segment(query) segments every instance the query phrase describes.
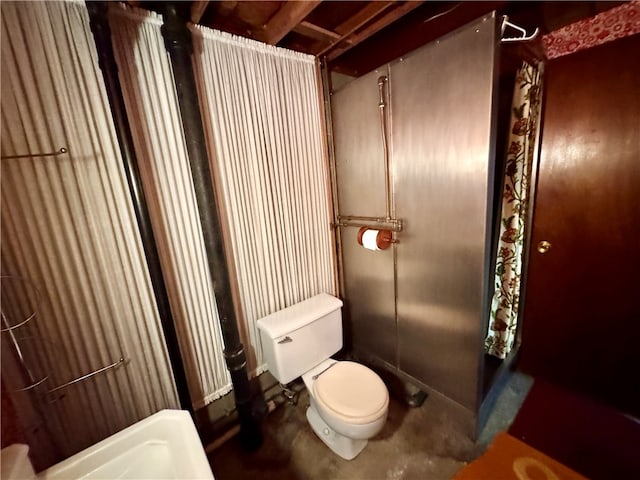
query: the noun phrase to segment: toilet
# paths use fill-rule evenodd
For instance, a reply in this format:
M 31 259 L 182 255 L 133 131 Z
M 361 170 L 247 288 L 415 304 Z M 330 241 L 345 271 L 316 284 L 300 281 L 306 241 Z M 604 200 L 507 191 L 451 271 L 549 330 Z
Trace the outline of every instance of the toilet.
M 387 418 L 389 399 L 388 390 L 379 376 L 366 366 L 354 362 L 334 360 L 330 357 L 342 348 L 342 320 L 341 313 L 342 301 L 330 295 L 323 293 L 258 320 L 257 325 L 260 332 L 264 356 L 270 372 L 282 384 L 287 384 L 301 376 L 309 394 L 310 403 L 306 416 L 314 432 L 334 453 L 347 460 L 355 458 L 367 445 L 368 440 L 380 432 Z

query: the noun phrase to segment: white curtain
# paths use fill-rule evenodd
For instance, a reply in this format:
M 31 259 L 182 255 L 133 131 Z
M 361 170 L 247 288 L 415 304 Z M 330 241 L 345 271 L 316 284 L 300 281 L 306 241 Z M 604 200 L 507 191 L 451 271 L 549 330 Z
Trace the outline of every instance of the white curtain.
M 176 323 L 183 360 L 186 368 L 191 397 L 195 408 L 201 407 L 231 390 L 230 378 L 225 365 L 222 341 L 215 300 L 209 277 L 205 250 L 188 160 L 170 62 L 160 30 L 162 16 L 139 9 L 128 8 L 121 4 L 112 4 L 110 21 L 114 46 L 129 119 L 132 126 L 136 152 L 151 212 L 170 298 L 172 312 Z
M 257 318 L 321 292 L 335 293 L 335 266 L 330 225 L 329 187 L 314 58 L 207 30 L 194 32 L 196 77 L 200 82 L 201 105 L 220 202 L 234 283 L 236 310 L 253 374 L 265 370 L 255 323 Z M 112 37 L 145 188 L 150 203 L 179 336 L 194 406 L 199 408 L 231 390 L 231 384 L 225 365 L 215 301 L 206 268 L 206 258 L 169 59 L 160 30 L 162 16 L 114 3 L 111 9 Z
M 119 360 L 123 355 L 130 363 L 69 387 L 45 403 L 47 422 L 59 419 L 56 442 L 67 456 L 163 408 L 175 408 L 178 404 L 170 367 L 120 155 L 84 2 L 1 2 L 2 21 L 2 63 L 1 74 L 2 156 L 47 152 L 66 146 L 68 153 L 58 156 L 2 160 L 1 194 L 2 246 L 2 272 L 28 280 L 40 293 L 37 303 L 38 315 L 24 327 L 39 338 L 48 380 L 28 394 L 45 396 L 46 390 Z M 26 300 L 30 295 L 2 295 L 3 308 L 10 314 L 22 309 L 9 304 Z M 11 385 L 11 373 L 3 371 L 3 378 Z M 22 311 L 29 311 L 32 305 L 24 305 Z M 9 322 L 16 323 L 21 319 L 10 317 Z
M 257 319 L 319 293 L 336 294 L 335 257 L 332 244 L 329 177 L 324 145 L 317 70 L 313 57 L 201 27 L 194 27 L 195 56 L 194 62 L 214 175 L 228 229 L 225 233 L 233 253 L 232 266 L 237 277 L 238 299 L 243 317 L 250 364 L 259 372 L 265 369 L 256 323 Z

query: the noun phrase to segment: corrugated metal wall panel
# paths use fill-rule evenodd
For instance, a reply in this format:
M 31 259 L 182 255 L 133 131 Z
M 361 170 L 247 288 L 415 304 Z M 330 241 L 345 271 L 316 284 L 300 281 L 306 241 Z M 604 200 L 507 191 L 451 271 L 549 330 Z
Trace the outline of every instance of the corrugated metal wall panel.
M 2 271 L 29 279 L 40 290 L 39 315 L 29 326 L 44 340 L 50 388 L 111 363 L 123 356 L 129 358 L 129 365 L 67 388 L 59 399 L 47 405 L 51 414 L 56 414 L 64 427 L 66 456 L 162 408 L 177 407 L 176 394 L 140 240 L 121 165 L 121 161 L 84 4 L 59 2 L 2 3 L 2 154 L 40 153 L 66 146 L 70 153 L 56 157 L 2 160 Z M 3 307 L 14 300 L 3 295 Z

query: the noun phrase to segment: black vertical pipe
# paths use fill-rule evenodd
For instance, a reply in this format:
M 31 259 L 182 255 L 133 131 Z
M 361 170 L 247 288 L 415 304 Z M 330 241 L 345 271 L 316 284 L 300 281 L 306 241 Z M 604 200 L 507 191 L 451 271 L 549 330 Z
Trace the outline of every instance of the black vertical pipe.
M 97 2 L 87 1 L 86 5 L 89 13 L 91 30 L 93 34 L 99 61 L 113 118 L 127 181 L 144 250 L 156 303 L 163 331 L 181 408 L 194 414 L 188 387 L 186 374 L 180 351 L 175 325 L 173 320 L 166 286 L 162 272 L 159 254 L 144 193 L 130 126 L 128 120 L 111 39 L 111 33 L 108 21 L 108 7 L 106 2 Z
M 175 3 L 164 3 L 164 21 L 161 31 L 165 41 L 165 46 L 170 56 L 192 177 L 207 256 L 209 273 L 214 290 L 225 348 L 224 353 L 227 366 L 230 373 L 241 428 L 240 433 L 242 444 L 249 449 L 254 449 L 261 445 L 262 437 L 259 425 L 254 415 L 266 409 L 263 400 L 252 395 L 246 367 L 246 355 L 240 339 L 232 298 L 230 275 L 224 251 L 221 224 L 212 179 L 191 56 L 193 52 L 191 33 L 187 26 L 188 16 L 188 4 L 183 4 L 180 10 Z

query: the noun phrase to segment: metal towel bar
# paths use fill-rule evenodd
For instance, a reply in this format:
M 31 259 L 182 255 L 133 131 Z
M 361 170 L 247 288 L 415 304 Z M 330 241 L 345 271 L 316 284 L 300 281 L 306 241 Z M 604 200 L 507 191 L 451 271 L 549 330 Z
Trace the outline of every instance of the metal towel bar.
M 68 153 L 67 148 L 61 147 L 60 149 L 54 152 L 41 153 L 37 154 L 28 154 L 14 155 L 4 156 L 0 157 L 0 159 L 5 160 L 9 159 L 30 158 L 38 157 L 57 156 Z
M 111 364 L 74 379 L 52 389 L 48 390 L 49 395 L 50 394 L 68 387 L 74 384 L 82 381 L 104 372 L 118 367 L 123 364 L 125 364 L 128 360 L 123 357 L 122 356 L 119 360 Z

